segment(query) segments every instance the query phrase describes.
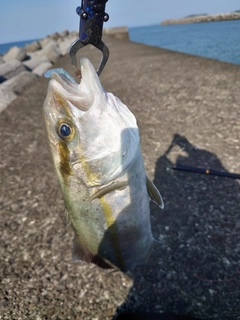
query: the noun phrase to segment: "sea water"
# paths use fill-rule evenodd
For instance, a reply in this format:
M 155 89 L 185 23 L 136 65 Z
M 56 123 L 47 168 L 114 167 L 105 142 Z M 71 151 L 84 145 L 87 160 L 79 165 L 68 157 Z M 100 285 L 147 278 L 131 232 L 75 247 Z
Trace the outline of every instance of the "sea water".
M 129 29 L 130 39 L 132 41 L 180 52 L 196 55 L 236 64 L 240 64 L 240 20 L 235 20 L 233 21 L 210 22 L 202 23 L 186 24 L 162 26 L 158 25 L 132 28 Z

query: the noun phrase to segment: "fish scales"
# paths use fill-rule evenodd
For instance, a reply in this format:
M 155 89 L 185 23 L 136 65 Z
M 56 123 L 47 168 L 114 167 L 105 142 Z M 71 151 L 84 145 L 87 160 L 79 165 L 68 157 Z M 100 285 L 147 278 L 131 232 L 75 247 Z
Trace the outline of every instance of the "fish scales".
M 151 181 L 146 175 L 141 152 L 139 133 L 135 117 L 127 107 L 117 98 L 103 89 L 98 76 L 90 61 L 86 58 L 81 58 L 81 69 L 82 77 L 79 85 L 64 69 L 55 69 L 48 71 L 46 76 L 51 78 L 43 109 L 48 139 L 55 167 L 62 191 L 68 216 L 76 235 L 73 250 L 73 259 L 78 260 L 84 260 L 88 262 L 93 262 L 103 267 L 113 266 L 125 271 L 133 268 L 136 264 L 144 262 L 151 249 L 158 242 L 152 237 L 150 217 L 149 197 L 163 209 L 163 202 L 160 194 Z

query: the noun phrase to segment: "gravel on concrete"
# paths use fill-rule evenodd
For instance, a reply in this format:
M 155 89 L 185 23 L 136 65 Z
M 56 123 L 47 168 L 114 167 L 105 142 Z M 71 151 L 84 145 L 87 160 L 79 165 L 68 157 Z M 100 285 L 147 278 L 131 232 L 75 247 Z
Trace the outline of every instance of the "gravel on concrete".
M 0 228 L 1 232 L 0 259 L 0 319 L 81 319 L 86 320 L 111 319 L 118 313 L 126 311 L 171 312 L 203 319 L 232 320 L 240 319 L 240 207 L 240 188 L 238 180 L 184 172 L 177 172 L 171 169 L 175 163 L 240 173 L 239 151 L 240 113 L 240 66 L 197 57 L 107 37 L 105 41 L 110 49 L 110 59 L 101 76 L 102 83 L 106 90 L 114 93 L 132 110 L 138 120 L 141 136 L 141 145 L 147 173 L 154 181 L 163 196 L 166 208 L 162 211 L 151 204 L 152 233 L 160 242 L 159 247 L 153 251 L 144 265 L 140 265 L 126 274 L 113 270 L 104 270 L 94 265 L 84 263 L 73 263 L 71 259 L 73 232 L 66 220 L 63 199 L 48 149 L 42 114 L 42 106 L 47 90 L 48 80 L 43 78 L 35 79 L 0 115 L 1 156 L 0 167 L 0 207 L 1 213 Z M 79 53 L 87 56 L 96 66 L 100 58 L 99 51 L 86 48 Z M 66 56 L 59 59 L 54 67 L 61 67 L 72 73 L 69 60 Z

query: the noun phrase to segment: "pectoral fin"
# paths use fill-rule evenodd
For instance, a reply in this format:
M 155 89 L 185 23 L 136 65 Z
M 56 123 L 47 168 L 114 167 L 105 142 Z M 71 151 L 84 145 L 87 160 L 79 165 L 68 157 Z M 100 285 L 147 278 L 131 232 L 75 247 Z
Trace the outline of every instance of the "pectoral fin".
M 118 182 L 117 181 L 101 188 L 96 192 L 92 195 L 90 197 L 88 201 L 90 202 L 95 199 L 97 198 L 101 198 L 102 197 L 106 194 L 111 192 L 115 190 L 122 190 L 126 188 L 128 184 L 127 181 L 124 181 Z
M 163 209 L 164 207 L 163 199 L 162 199 L 161 195 L 156 187 L 153 183 L 146 174 L 146 183 L 147 189 L 149 196 L 153 202 L 159 206 L 159 207 Z

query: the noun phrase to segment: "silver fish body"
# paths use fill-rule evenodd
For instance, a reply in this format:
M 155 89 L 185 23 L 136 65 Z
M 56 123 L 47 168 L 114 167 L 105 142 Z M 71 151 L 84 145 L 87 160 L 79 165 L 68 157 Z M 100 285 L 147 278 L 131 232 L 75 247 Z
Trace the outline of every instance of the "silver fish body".
M 125 105 L 111 93 L 107 93 L 102 87 L 98 76 L 94 68 L 88 59 L 82 57 L 81 62 L 82 78 L 79 85 L 68 73 L 61 69 L 52 70 L 47 73 L 50 78 L 48 93 L 44 103 L 44 115 L 49 142 L 54 164 L 60 183 L 69 219 L 76 233 L 73 256 L 77 260 L 91 261 L 100 264 L 113 265 L 124 271 L 130 269 L 139 263 L 143 262 L 156 241 L 152 236 L 150 220 L 149 195 L 159 206 L 163 207 L 162 199 L 158 191 L 146 175 L 141 153 L 139 133 L 135 117 Z

